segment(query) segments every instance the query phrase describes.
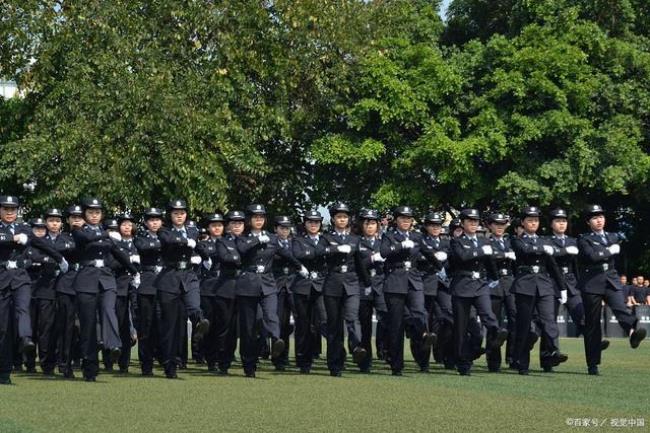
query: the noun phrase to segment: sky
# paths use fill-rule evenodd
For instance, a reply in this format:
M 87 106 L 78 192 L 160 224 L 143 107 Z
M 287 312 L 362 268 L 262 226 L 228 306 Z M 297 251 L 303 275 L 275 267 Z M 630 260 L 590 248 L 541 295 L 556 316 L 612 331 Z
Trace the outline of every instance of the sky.
M 444 16 L 447 9 L 451 1 L 452 0 L 443 0 L 441 7 L 441 9 L 440 14 L 443 19 L 445 18 Z

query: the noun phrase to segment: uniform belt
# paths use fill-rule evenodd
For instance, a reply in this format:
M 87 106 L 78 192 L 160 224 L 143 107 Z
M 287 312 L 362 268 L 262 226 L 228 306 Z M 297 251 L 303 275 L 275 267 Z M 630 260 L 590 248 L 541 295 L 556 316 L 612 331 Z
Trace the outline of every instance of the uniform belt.
M 103 259 L 98 259 L 94 260 L 82 261 L 81 264 L 82 267 L 87 267 L 104 268 L 106 267 L 105 263 Z
M 241 274 L 241 270 L 239 269 L 234 269 L 222 268 L 220 271 L 220 276 L 231 278 L 240 276 Z
M 531 265 L 533 266 L 519 266 L 517 270 L 518 270 L 518 273 L 535 274 L 542 274 L 546 275 L 547 271 L 545 267 L 543 266 L 535 265 Z
M 498 269 L 498 272 L 499 276 L 511 276 L 512 274 L 511 270 L 506 268 L 500 268 L 502 269 Z
M 177 270 L 187 270 L 191 269 L 192 265 L 189 261 L 180 261 L 176 262 L 171 262 L 165 263 L 165 267 L 170 268 Z
M 276 275 L 290 275 L 291 273 L 291 268 L 287 267 L 282 267 L 284 268 L 273 268 L 273 274 Z
M 388 269 L 388 272 L 391 272 L 395 270 L 402 269 L 406 270 L 407 271 L 414 270 L 413 266 L 411 261 L 403 261 L 405 262 L 391 264 Z
M 606 272 L 611 269 L 615 269 L 607 263 L 602 263 L 598 265 L 593 265 L 586 268 L 587 273 L 588 272 Z
M 482 278 L 481 276 L 481 272 L 479 271 L 457 271 L 454 275 L 461 276 L 469 277 L 473 280 L 478 280 Z
M 340 265 L 342 266 L 336 266 L 329 269 L 329 272 L 338 273 L 348 273 L 356 271 L 353 267 L 345 265 Z
M 139 267 L 141 271 L 146 271 L 158 273 L 162 268 L 162 266 L 160 265 L 144 265 Z
M 0 261 L 0 267 L 10 270 L 11 269 L 24 269 L 26 264 L 24 260 L 18 261 L 9 260 L 7 261 Z
M 81 268 L 81 264 L 79 263 L 70 263 L 69 266 L 69 271 L 79 271 Z
M 562 273 L 566 275 L 567 273 L 568 275 L 570 270 L 569 267 L 562 267 L 560 268 L 562 272 Z
M 261 266 L 249 266 L 244 269 L 245 272 L 249 272 L 259 274 L 263 274 L 270 273 L 272 269 L 269 269 L 264 266 L 260 265 Z

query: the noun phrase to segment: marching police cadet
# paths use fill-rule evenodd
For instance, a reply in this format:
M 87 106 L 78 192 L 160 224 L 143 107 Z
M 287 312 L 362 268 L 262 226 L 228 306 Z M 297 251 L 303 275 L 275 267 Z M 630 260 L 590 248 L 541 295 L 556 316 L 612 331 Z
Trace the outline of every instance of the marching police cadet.
M 131 348 L 138 338 L 132 332 L 133 328 L 132 311 L 137 304 L 137 288 L 140 283 L 140 274 L 131 275 L 126 267 L 122 266 L 118 261 L 109 256 L 111 267 L 116 276 L 117 294 L 115 307 L 119 334 L 121 342 L 121 354 L 118 360 L 119 371 L 123 374 L 128 373 Z M 120 241 L 115 241 L 118 247 L 129 259 L 136 268 L 140 265 L 140 257 L 134 242 L 135 226 L 133 217 L 128 213 L 122 213 L 116 219 L 118 232 L 121 237 Z M 109 355 L 105 350 L 104 363 L 108 371 L 112 371 L 114 365 Z
M 162 269 L 161 243 L 158 237 L 158 233 L 162 226 L 163 211 L 159 208 L 151 207 L 144 212 L 144 222 L 146 231 L 136 237 L 134 242 L 140 257 L 140 285 L 137 289 L 137 307 L 136 322 L 138 345 L 138 356 L 143 376 L 153 376 L 154 353 L 158 345 L 158 339 L 157 302 L 156 298 L 157 294 L 156 280 Z
M 25 253 L 26 262 L 29 263 L 27 268 L 32 282 L 31 320 L 41 368 L 44 374 L 48 376 L 53 375 L 56 364 L 55 305 L 55 285 L 58 274 L 62 271 L 67 271 L 68 263 L 58 251 L 55 256 L 49 254 L 32 246 L 28 246 Z M 40 238 L 44 238 L 47 232 L 47 224 L 43 218 L 35 218 L 30 223 L 34 236 Z M 36 353 L 25 355 L 25 362 L 28 373 L 35 373 Z
M 558 208 L 550 211 L 551 227 L 553 233 L 549 238 L 550 242 L 554 249 L 554 258 L 566 284 L 564 290 L 557 287 L 555 309 L 555 317 L 557 318 L 560 304 L 564 304 L 577 328 L 579 334 L 584 333 L 584 311 L 581 294 L 577 288 L 577 279 L 578 273 L 577 258 L 579 252 L 576 239 L 566 235 L 568 223 L 568 214 L 564 209 Z M 544 371 L 551 372 L 553 366 L 549 363 L 547 359 L 540 359 Z M 540 345 L 540 353 L 548 352 L 546 339 L 542 338 Z M 608 340 L 603 340 L 601 344 L 606 348 L 609 344 Z
M 84 201 L 83 207 L 85 223 L 81 229 L 72 231 L 72 235 L 82 257 L 80 269 L 74 282 L 80 325 L 80 343 L 83 360 L 82 365 L 84 380 L 94 382 L 98 371 L 97 342 L 97 312 L 100 311 L 101 334 L 104 348 L 108 349 L 112 359 L 115 363 L 121 355 L 121 343 L 115 307 L 117 292 L 116 280 L 109 266 L 109 262 L 111 255 L 129 270 L 130 274 L 137 274 L 137 269 L 130 263 L 129 259 L 112 240 L 121 238 L 116 233 L 110 234 L 100 226 L 103 206 L 98 198 L 91 198 Z
M 487 349 L 491 351 L 499 350 L 507 337 L 507 331 L 500 328 L 491 306 L 489 285 L 488 280 L 494 283 L 497 279 L 495 268 L 492 260 L 493 250 L 488 239 L 476 236 L 481 215 L 477 209 L 463 209 L 460 215 L 460 219 L 464 234 L 451 240 L 450 245 L 451 255 L 450 259 L 453 263 L 453 275 L 450 286 L 452 294 L 452 306 L 454 318 L 454 344 L 456 355 L 456 366 L 460 375 L 470 375 L 470 371 L 474 357 L 468 343 L 467 330 L 470 319 L 470 309 L 474 306 L 481 320 L 482 325 L 487 328 Z
M 507 321 L 508 338 L 506 344 L 506 364 L 512 363 L 516 325 L 516 311 L 514 295 L 510 291 L 514 278 L 516 256 L 511 246 L 510 239 L 504 235 L 508 224 L 508 217 L 501 213 L 491 213 L 488 218 L 488 227 L 491 233 L 490 244 L 493 251 L 492 258 L 496 267 L 498 283 L 490 285 L 490 296 L 492 309 L 501 327 L 503 322 L 504 310 Z M 489 371 L 500 371 L 502 358 L 501 350 L 492 350 L 488 348 L 486 355 Z
M 187 316 L 196 326 L 196 332 L 203 337 L 209 328 L 209 321 L 204 318 L 200 305 L 200 290 L 198 278 L 195 272 L 192 268 L 192 264 L 200 264 L 202 261 L 200 256 L 194 254 L 199 233 L 197 228 L 187 224 L 188 218 L 187 205 L 184 199 L 173 199 L 167 204 L 171 224 L 170 228 L 162 227 L 158 232 L 158 237 L 161 243 L 161 253 L 164 267 L 158 275 L 155 283 L 160 310 L 160 338 L 161 354 L 166 377 L 172 379 L 177 377 L 177 368 L 181 365 L 184 352 L 184 345 L 187 333 Z
M 329 210 L 333 223 L 333 231 L 323 235 L 328 244 L 325 248 L 325 254 L 327 258 L 327 273 L 323 287 L 323 293 L 327 319 L 327 362 L 330 375 L 336 377 L 341 376 L 345 361 L 344 338 L 344 323 L 348 333 L 348 344 L 352 349 L 354 362 L 360 364 L 367 355 L 367 351 L 361 345 L 361 332 L 359 319 L 360 289 L 359 275 L 362 265 L 359 253 L 359 237 L 349 232 L 351 212 L 346 204 L 337 202 Z
M 452 333 L 453 316 L 451 305 L 451 297 L 438 297 L 438 290 L 449 292 L 449 280 L 447 274 L 447 266 L 449 250 L 449 239 L 441 239 L 443 215 L 437 212 L 428 212 L 423 219 L 423 244 L 421 249 L 422 259 L 418 261 L 418 267 L 423 275 L 424 296 L 428 327 L 438 338 L 438 343 L 434 349 L 435 353 L 441 353 L 440 346 L 445 344 L 453 348 Z M 431 353 L 421 353 L 419 345 L 414 345 L 414 340 L 411 340 L 411 350 L 414 358 L 418 363 L 422 372 L 428 372 Z M 444 302 L 439 302 L 440 298 Z M 444 354 L 441 358 L 445 358 Z
M 421 234 L 412 230 L 414 215 L 412 209 L 407 206 L 400 206 L 395 209 L 394 214 L 396 225 L 395 230 L 389 231 L 383 236 L 381 246 L 381 256 L 386 258 L 385 269 L 384 297 L 387 305 L 387 321 L 386 326 L 388 330 L 389 353 L 392 375 L 401 376 L 403 368 L 404 325 L 405 307 L 409 310 L 410 338 L 417 344 L 421 345 L 421 353 L 430 353 L 436 339 L 436 335 L 427 331 L 427 315 L 424 298 L 422 275 L 415 265 L 420 258 L 423 244 Z
M 0 384 L 11 384 L 10 375 L 14 358 L 15 325 L 17 325 L 17 332 L 23 354 L 27 356 L 32 356 L 35 350 L 35 345 L 32 339 L 32 329 L 30 315 L 31 289 L 31 281 L 26 269 L 25 251 L 28 246 L 32 246 L 56 257 L 56 252 L 44 239 L 33 236 L 31 229 L 28 225 L 16 222 L 19 204 L 18 198 L 10 195 L 0 196 Z
M 548 343 L 540 357 L 545 358 L 548 365 L 555 366 L 567 360 L 568 356 L 560 352 L 557 343 L 559 332 L 555 316 L 555 283 L 561 290 L 566 290 L 566 283 L 560 274 L 555 261 L 553 257 L 555 250 L 549 241 L 541 238 L 536 233 L 539 227 L 539 218 L 541 214 L 539 208 L 530 205 L 522 210 L 521 215 L 524 232 L 522 236 L 512 239 L 512 247 L 516 255 L 517 273 L 510 291 L 515 294 L 516 312 L 516 329 L 514 363 L 520 375 L 527 375 L 529 371 L 531 345 L 529 340 L 531 323 L 533 318 L 533 312 L 537 313 L 542 336 Z
M 77 318 L 76 297 L 74 282 L 80 267 L 81 257 L 71 233 L 60 231 L 63 215 L 60 210 L 53 208 L 46 211 L 45 216 L 48 227 L 48 233 L 46 237 L 53 243 L 55 247 L 66 259 L 69 264 L 68 272 L 60 274 L 56 282 L 56 333 L 58 337 L 57 347 L 59 370 L 65 378 L 70 379 L 74 378 L 72 363 L 73 350 L 78 346 L 78 330 L 75 323 Z M 78 205 L 71 205 L 66 211 L 68 227 L 72 231 L 81 229 L 84 224 L 82 207 Z
M 361 238 L 359 244 L 359 250 L 364 269 L 361 274 L 364 285 L 361 295 L 359 314 L 359 319 L 361 327 L 361 345 L 368 354 L 359 366 L 362 373 L 369 373 L 372 363 L 372 324 L 373 310 L 377 316 L 377 327 L 376 338 L 378 351 L 384 347 L 381 342 L 385 337 L 385 333 L 382 329 L 385 325 L 385 316 L 387 312 L 387 307 L 383 295 L 384 273 L 384 264 L 385 260 L 381 255 L 381 236 L 379 223 L 380 219 L 379 213 L 375 210 L 363 210 L 359 217 Z
M 215 304 L 215 315 L 216 321 L 211 327 L 211 334 L 216 337 L 218 375 L 226 375 L 232 363 L 237 344 L 237 314 L 236 291 L 237 281 L 241 273 L 241 257 L 237 248 L 237 239 L 243 234 L 245 226 L 245 213 L 238 210 L 231 210 L 226 215 L 226 234 L 216 241 L 218 263 L 220 267 L 219 278 L 216 283 L 215 291 L 216 295 Z
M 585 312 L 585 325 L 584 336 L 586 360 L 589 375 L 599 375 L 598 366 L 601 360 L 601 335 L 602 302 L 606 302 L 616 317 L 620 325 L 629 336 L 631 348 L 637 348 L 642 340 L 646 337 L 646 329 L 637 327 L 638 320 L 626 307 L 622 294 L 622 286 L 615 265 L 615 258 L 620 252 L 620 240 L 617 234 L 604 231 L 606 221 L 604 209 L 599 205 L 592 205 L 587 208 L 586 217 L 590 232 L 581 235 L 578 240 L 579 253 L 584 265 L 584 273 L 580 276 L 578 287 L 582 294 L 583 303 Z
M 273 274 L 276 282 L 278 302 L 277 300 L 278 309 L 277 312 L 280 325 L 280 337 L 285 343 L 285 347 L 282 353 L 276 358 L 271 359 L 277 371 L 284 371 L 289 362 L 289 339 L 292 332 L 292 327 L 290 323 L 290 317 L 293 310 L 293 302 L 290 289 L 293 284 L 297 270 L 291 262 L 280 256 L 273 261 Z M 289 216 L 276 216 L 274 220 L 275 232 L 281 247 L 286 249 L 293 254 L 292 251 L 293 240 L 290 236 L 293 225 Z
M 255 330 L 258 308 L 261 304 L 263 327 L 272 339 L 272 359 L 278 358 L 285 348 L 285 342 L 281 339 L 279 321 L 277 314 L 277 289 L 272 270 L 274 258 L 276 254 L 288 260 L 292 265 L 297 267 L 303 275 L 308 275 L 307 269 L 297 260 L 293 256 L 290 250 L 281 246 L 276 235 L 265 232 L 266 210 L 262 204 L 253 204 L 248 207 L 247 212 L 249 226 L 248 235 L 237 238 L 236 243 L 241 258 L 242 272 L 238 279 L 236 288 L 239 319 L 240 341 L 240 354 L 246 377 L 254 378 L 257 366 L 258 342 Z
M 322 298 L 323 285 L 327 271 L 327 264 L 325 254 L 325 250 L 328 244 L 320 232 L 323 218 L 317 210 L 310 210 L 303 216 L 304 222 L 305 234 L 295 238 L 292 247 L 294 257 L 304 264 L 309 272 L 308 276 L 296 275 L 291 291 L 293 296 L 295 331 L 295 348 L 296 364 L 302 374 L 310 374 L 316 342 L 326 330 L 326 320 L 322 320 L 323 324 L 313 329 L 312 324 L 317 316 L 321 319 L 325 319 L 327 314 L 323 311 L 320 315 L 317 310 L 325 305 L 317 301 Z
M 217 303 L 217 290 L 220 274 L 220 263 L 217 254 L 217 250 L 218 240 L 223 236 L 225 219 L 221 213 L 212 213 L 204 217 L 203 222 L 207 230 L 207 239 L 200 241 L 197 246 L 197 250 L 202 252 L 201 256 L 207 258 L 202 262 L 200 287 L 201 297 L 201 306 L 206 318 L 211 324 L 210 328 L 205 337 L 199 341 L 199 350 L 201 354 L 205 359 L 208 367 L 208 371 L 217 371 L 218 348 L 217 323 L 219 319 L 217 315 L 218 310 Z

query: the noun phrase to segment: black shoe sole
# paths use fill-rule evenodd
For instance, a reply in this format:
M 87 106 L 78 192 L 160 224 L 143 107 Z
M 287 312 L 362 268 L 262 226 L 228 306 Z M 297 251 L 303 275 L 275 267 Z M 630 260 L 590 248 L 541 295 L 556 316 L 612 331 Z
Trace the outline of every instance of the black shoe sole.
M 642 340 L 646 339 L 647 331 L 643 328 L 639 328 L 634 331 L 630 337 L 630 346 L 634 349 L 638 348 Z
M 272 355 L 271 353 L 272 358 L 278 358 L 284 351 L 286 346 L 285 342 L 281 339 L 280 339 L 273 341 L 272 348 Z
M 367 356 L 367 351 L 363 348 L 359 347 L 353 351 L 353 361 L 357 364 L 359 364 L 365 360 Z

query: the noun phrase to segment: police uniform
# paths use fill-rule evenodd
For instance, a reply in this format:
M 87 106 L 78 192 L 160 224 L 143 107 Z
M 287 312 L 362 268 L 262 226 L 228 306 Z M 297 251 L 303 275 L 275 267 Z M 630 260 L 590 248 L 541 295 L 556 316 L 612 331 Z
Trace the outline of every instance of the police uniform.
M 331 376 L 341 376 L 345 361 L 344 338 L 344 323 L 348 334 L 348 343 L 353 351 L 354 362 L 359 364 L 367 357 L 367 352 L 361 345 L 361 332 L 359 318 L 360 292 L 359 273 L 361 269 L 361 257 L 359 253 L 359 237 L 348 232 L 340 232 L 334 231 L 323 235 L 328 245 L 324 248 L 327 264 L 327 273 L 323 286 L 324 301 L 327 317 L 327 363 Z M 342 203 L 336 203 L 329 209 L 332 217 L 339 213 L 351 214 L 349 207 Z
M 427 320 L 429 329 L 438 336 L 438 343 L 433 351 L 434 355 L 441 354 L 440 347 L 444 344 L 454 345 L 451 339 L 451 327 L 448 328 L 450 332 L 445 332 L 446 328 L 453 323 L 451 304 L 440 303 L 438 294 L 439 290 L 448 292 L 450 282 L 447 274 L 448 268 L 449 240 L 440 236 L 432 237 L 423 230 L 421 257 L 417 265 L 422 273 Z M 415 340 L 411 340 L 411 353 L 423 372 L 428 371 L 431 353 L 422 353 L 420 345 L 415 343 Z M 444 219 L 443 215 L 437 212 L 430 212 L 424 217 L 423 224 L 428 225 L 442 225 Z M 447 337 L 445 341 L 441 341 L 442 333 Z M 438 358 L 443 361 L 444 354 Z
M 161 243 L 157 233 L 147 230 L 135 237 L 134 242 L 140 257 L 140 284 L 137 290 L 137 304 L 136 324 L 138 339 L 138 355 L 143 376 L 153 376 L 154 355 L 159 344 L 158 327 L 158 314 L 156 281 L 162 269 Z M 151 207 L 144 212 L 144 220 L 156 218 L 162 219 L 163 215 L 162 209 Z
M 376 338 L 377 352 L 385 351 L 385 319 L 387 308 L 383 295 L 384 275 L 384 259 L 381 255 L 381 236 L 379 232 L 376 237 L 368 238 L 361 235 L 359 243 L 359 251 L 363 268 L 361 273 L 363 285 L 360 302 L 359 317 L 361 328 L 361 346 L 366 350 L 367 354 L 365 358 L 359 365 L 361 372 L 369 372 L 372 365 L 372 337 L 373 331 L 372 320 L 374 311 L 377 317 Z M 360 215 L 360 220 L 375 220 L 379 228 L 380 217 L 376 210 L 364 210 Z
M 565 290 L 566 283 L 560 274 L 556 263 L 553 257 L 554 249 L 548 240 L 541 238 L 535 234 L 524 233 L 521 237 L 513 239 L 512 245 L 517 261 L 516 276 L 510 291 L 515 295 L 517 317 L 516 322 L 516 332 L 514 362 L 520 374 L 527 375 L 529 370 L 531 345 L 530 338 L 530 329 L 533 318 L 533 313 L 537 313 L 542 336 L 548 343 L 541 354 L 541 358 L 546 358 L 548 363 L 554 366 L 566 361 L 568 357 L 560 352 L 557 344 L 559 332 L 555 316 L 555 306 L 556 286 Z M 530 206 L 522 209 L 522 221 L 527 217 L 540 217 L 541 213 L 538 207 Z
M 133 276 L 130 271 L 111 255 L 109 258 L 110 265 L 116 277 L 117 293 L 116 303 L 115 307 L 119 333 L 121 342 L 121 354 L 117 361 L 121 373 L 127 373 L 130 361 L 131 348 L 135 339 L 135 329 L 133 323 L 133 317 L 135 309 L 137 305 L 137 287 L 140 283 L 140 275 Z M 123 238 L 114 242 L 118 247 L 129 259 L 136 269 L 140 265 L 140 257 L 133 238 Z M 116 230 L 119 230 L 119 226 L 125 221 L 130 221 L 135 224 L 134 218 L 129 213 L 125 213 L 118 216 Z M 104 357 L 104 363 L 108 371 L 112 370 L 113 364 L 110 357 Z
M 233 361 L 237 343 L 237 308 L 236 293 L 237 281 L 241 273 L 242 260 L 237 247 L 237 236 L 228 233 L 216 241 L 216 251 L 220 269 L 219 277 L 214 288 L 215 294 L 215 315 L 216 320 L 210 332 L 216 337 L 217 355 L 217 366 L 219 374 L 226 374 Z M 244 211 L 232 210 L 226 214 L 226 223 L 233 221 L 245 221 Z
M 558 266 L 558 268 L 566 284 L 564 288 L 556 287 L 556 292 L 555 315 L 557 319 L 560 303 L 564 304 L 577 330 L 579 336 L 584 332 L 584 311 L 581 294 L 577 287 L 577 282 L 579 274 L 577 264 L 578 252 L 577 239 L 563 234 L 557 234 L 555 233 L 547 237 L 554 249 L 554 258 Z M 549 216 L 551 220 L 558 219 L 568 220 L 568 213 L 563 209 L 558 208 L 551 211 Z M 552 370 L 552 366 L 547 359 L 543 358 L 539 361 L 546 372 Z M 540 345 L 540 353 L 548 353 L 546 338 L 542 338 Z
M 488 239 L 466 233 L 451 240 L 450 245 L 451 255 L 450 259 L 453 263 L 453 274 L 450 287 L 452 294 L 452 307 L 454 318 L 454 344 L 456 356 L 456 368 L 461 375 L 469 375 L 474 356 L 467 339 L 467 330 L 470 319 L 470 313 L 472 305 L 476 309 L 483 326 L 487 328 L 487 350 L 498 351 L 507 337 L 507 331 L 499 328 L 498 322 L 492 310 L 490 298 L 490 285 L 498 284 L 495 268 L 491 257 L 493 252 Z M 461 221 L 469 219 L 480 220 L 480 215 L 477 209 L 464 209 L 461 213 Z
M 280 246 L 277 236 L 263 230 L 258 233 L 251 232 L 236 239 L 237 249 L 241 257 L 242 271 L 237 281 L 236 289 L 239 320 L 240 342 L 240 355 L 246 376 L 255 378 L 255 371 L 257 367 L 258 347 L 258 341 L 255 329 L 259 306 L 261 306 L 263 327 L 272 339 L 272 357 L 276 358 L 284 351 L 285 343 L 280 337 L 280 328 L 277 313 L 277 289 L 272 270 L 273 264 L 276 254 L 286 259 L 294 266 L 302 268 L 300 262 L 293 257 L 290 250 Z M 265 207 L 259 204 L 249 205 L 247 211 L 249 218 L 256 214 L 266 216 Z
M 504 312 L 507 323 L 508 337 L 506 344 L 506 363 L 511 364 L 513 357 L 515 335 L 516 331 L 516 309 L 514 296 L 510 291 L 514 280 L 514 276 L 516 256 L 512 248 L 510 239 L 506 236 L 498 237 L 494 235 L 490 237 L 490 244 L 493 250 L 492 259 L 496 268 L 498 279 L 498 284 L 492 284 L 490 288 L 490 294 L 492 309 L 500 325 L 503 326 Z M 486 357 L 489 370 L 500 370 L 502 358 L 501 350 L 486 350 Z M 501 213 L 493 213 L 488 218 L 488 223 L 508 224 L 508 217 Z
M 163 267 L 161 271 L 157 276 L 155 283 L 160 310 L 160 349 L 166 377 L 171 378 L 177 378 L 177 368 L 183 363 L 184 355 L 187 350 L 186 340 L 187 336 L 187 316 L 191 319 L 193 323 L 197 323 L 196 332 L 203 336 L 209 328 L 209 322 L 203 316 L 200 306 L 200 286 L 192 261 L 201 261 L 201 257 L 194 254 L 199 233 L 197 228 L 186 224 L 179 227 L 174 226 L 161 228 L 158 233 L 158 237 L 161 243 L 161 252 Z M 168 211 L 181 210 L 187 211 L 187 205 L 185 201 L 180 199 L 173 199 L 168 205 Z
M 216 371 L 218 352 L 217 323 L 219 319 L 217 315 L 218 310 L 217 303 L 217 290 L 220 273 L 220 263 L 217 253 L 218 238 L 210 237 L 197 243 L 197 251 L 199 251 L 201 256 L 207 258 L 202 261 L 200 272 L 200 281 L 201 307 L 207 320 L 212 324 L 205 337 L 199 343 L 199 352 L 205 359 L 209 371 Z M 205 228 L 212 223 L 225 223 L 224 217 L 219 213 L 214 213 L 205 216 L 203 220 Z
M 326 313 L 322 310 L 319 314 L 319 308 L 324 309 L 324 304 L 318 300 L 322 300 L 323 286 L 327 272 L 327 263 L 325 253 L 328 243 L 320 233 L 315 236 L 305 234 L 295 238 L 292 244 L 292 250 L 294 257 L 306 267 L 309 272 L 308 276 L 296 275 L 291 291 L 293 297 L 295 332 L 295 351 L 296 363 L 302 374 L 308 374 L 311 370 L 317 343 L 327 331 Z M 315 221 L 322 222 L 322 217 L 317 211 L 313 210 L 304 214 L 304 221 Z
M 133 274 L 137 272 L 126 255 L 122 252 L 109 236 L 108 232 L 98 225 L 91 225 L 86 223 L 81 229 L 72 232 L 75 243 L 79 247 L 81 258 L 81 267 L 74 282 L 80 326 L 80 343 L 83 360 L 82 367 L 85 380 L 94 381 L 98 371 L 97 342 L 97 312 L 100 311 L 101 337 L 104 348 L 108 349 L 113 360 L 117 361 L 121 353 L 121 343 L 115 307 L 117 292 L 117 287 L 115 277 L 109 266 L 111 254 Z M 102 204 L 98 199 L 92 198 L 84 201 L 84 211 L 90 209 L 102 209 Z
M 636 348 L 646 336 L 646 329 L 637 327 L 638 320 L 626 306 L 622 293 L 622 286 L 615 265 L 615 258 L 620 252 L 620 240 L 617 234 L 605 232 L 599 233 L 592 232 L 581 235 L 578 240 L 578 246 L 584 269 L 578 283 L 578 288 L 581 292 L 585 313 L 585 323 L 584 336 L 586 360 L 589 374 L 599 375 L 598 366 L 601 360 L 601 329 L 602 307 L 603 300 L 608 305 L 616 317 L 620 325 L 626 333 L 632 332 L 630 336 L 630 343 L 632 348 Z M 587 219 L 604 214 L 603 208 L 598 205 L 590 205 L 587 210 L 586 215 Z
M 33 236 L 30 228 L 27 224 L 0 222 L 0 384 L 11 384 L 10 375 L 14 358 L 14 339 L 17 332 L 23 354 L 30 356 L 35 352 L 35 345 L 32 339 L 32 330 L 30 314 L 31 294 L 31 280 L 26 270 L 28 263 L 25 257 L 26 248 L 32 246 L 46 252 L 52 256 L 56 256 L 56 251 L 47 244 L 44 239 Z M 18 197 L 6 195 L 0 197 L 0 207 L 11 208 L 19 208 Z
M 272 360 L 276 370 L 283 371 L 289 363 L 290 340 L 290 336 L 293 330 L 290 320 L 293 309 L 293 298 L 291 293 L 291 289 L 297 272 L 295 265 L 289 260 L 281 256 L 277 256 L 273 263 L 273 274 L 276 282 L 277 292 L 277 311 L 280 327 L 280 337 L 285 343 L 285 347 L 281 354 Z M 288 216 L 277 216 L 274 220 L 275 227 L 280 226 L 292 228 L 293 224 Z M 279 246 L 293 253 L 293 239 L 290 235 L 289 239 L 283 240 L 278 237 Z
M 384 267 L 386 274 L 384 285 L 384 296 L 387 306 L 387 322 L 390 362 L 393 375 L 401 376 L 404 365 L 403 357 L 404 335 L 404 318 L 407 307 L 410 333 L 410 338 L 414 340 L 415 344 L 421 344 L 421 353 L 429 353 L 436 337 L 434 333 L 429 333 L 427 329 L 427 313 L 425 309 L 422 275 L 415 265 L 420 258 L 423 245 L 421 233 L 409 231 L 405 232 L 395 229 L 384 234 L 381 244 L 381 256 L 386 259 Z M 400 216 L 413 217 L 413 210 L 407 206 L 399 206 L 394 213 L 395 218 Z
M 62 232 L 57 235 L 49 232 L 46 237 L 65 258 L 69 265 L 68 271 L 59 275 L 56 282 L 56 333 L 58 337 L 57 347 L 59 371 L 67 378 L 74 378 L 72 366 L 73 354 L 78 351 L 79 341 L 79 329 L 77 323 L 76 295 L 74 287 L 74 282 L 80 267 L 81 258 L 72 235 L 67 232 Z M 82 207 L 78 205 L 72 205 L 67 210 L 65 214 L 83 216 Z M 63 218 L 62 213 L 57 209 L 49 209 L 44 217 L 56 217 Z
M 61 268 L 67 271 L 67 264 L 60 253 L 53 255 L 32 246 L 28 246 L 25 252 L 25 257 L 28 273 L 32 282 L 32 299 L 30 313 L 34 335 L 34 341 L 37 346 L 40 365 L 44 374 L 52 375 L 56 366 L 55 301 L 55 285 L 57 276 L 61 270 L 57 262 L 62 262 Z M 36 353 L 31 353 L 25 357 L 25 362 L 28 372 L 35 372 Z M 35 218 L 30 223 L 32 228 L 46 228 L 45 220 L 41 218 Z

